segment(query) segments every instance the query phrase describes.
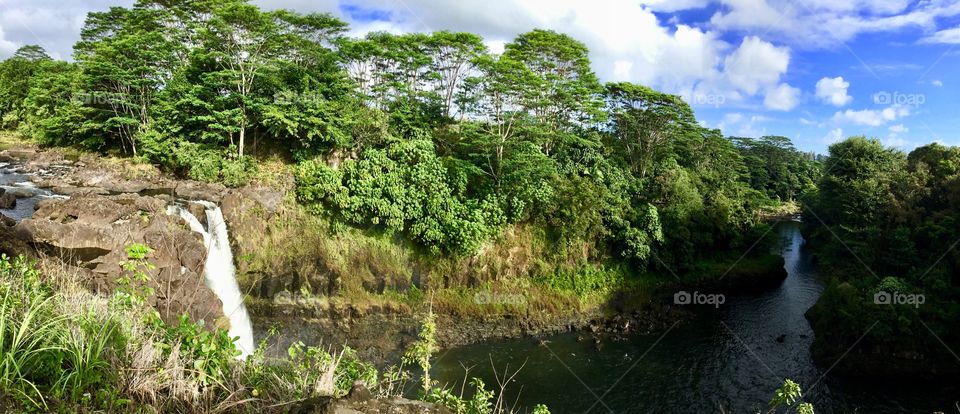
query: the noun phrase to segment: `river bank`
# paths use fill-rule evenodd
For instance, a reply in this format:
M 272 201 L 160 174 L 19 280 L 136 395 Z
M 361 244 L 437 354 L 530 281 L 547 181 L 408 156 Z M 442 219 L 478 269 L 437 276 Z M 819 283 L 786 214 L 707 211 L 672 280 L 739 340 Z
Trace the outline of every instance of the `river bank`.
M 384 365 L 397 360 L 400 353 L 416 336 L 422 313 L 431 308 L 438 314 L 438 344 L 446 349 L 491 340 L 541 336 L 578 331 L 598 336 L 658 332 L 690 317 L 689 309 L 673 304 L 673 294 L 682 289 L 734 293 L 767 288 L 785 277 L 781 263 L 768 256 L 724 257 L 682 274 L 682 282 L 669 276 L 641 275 L 625 284 L 621 270 L 593 271 L 596 288 L 552 287 L 557 281 L 529 283 L 527 277 L 537 264 L 537 242 L 528 229 L 518 228 L 474 258 L 438 262 L 398 248 L 393 240 L 352 230 L 329 231 L 329 224 L 303 212 L 293 199 L 282 168 L 272 178 L 235 189 L 171 177 L 151 166 L 120 159 L 62 149 L 44 149 L 5 135 L 0 150 L 36 187 L 71 199 L 61 205 L 47 203 L 43 223 L 49 234 L 71 234 L 70 240 L 23 230 L 36 224 L 20 225 L 18 233 L 27 244 L 60 254 L 94 253 L 82 273 L 94 291 L 108 291 L 115 274 L 95 269 L 107 257 L 122 255 L 122 243 L 95 236 L 129 215 L 160 214 L 164 204 L 179 200 L 201 200 L 221 205 L 237 267 L 237 279 L 249 307 L 257 341 L 269 337 L 272 351 L 278 356 L 293 342 L 353 347 L 364 358 Z M 196 286 L 202 271 L 204 252 L 196 247 L 160 256 L 197 258 L 186 267 L 195 271 L 166 285 Z M 174 298 L 168 314 L 194 308 L 193 302 Z M 202 317 L 222 319 L 214 306 L 194 311 Z M 151 231 L 148 227 L 125 230 L 143 242 Z M 205 221 L 202 207 L 192 214 Z M 211 302 L 200 295 L 196 305 Z M 137 207 L 130 210 L 118 207 L 117 203 Z M 229 326 L 224 320 L 211 326 Z
M 524 387 L 507 391 L 520 407 L 527 407 L 547 397 L 556 402 L 554 413 L 611 412 L 763 412 L 774 388 L 787 377 L 795 380 L 804 391 L 804 401 L 813 403 L 817 413 L 844 413 L 953 412 L 955 389 L 944 383 L 917 383 L 905 378 L 891 382 L 863 376 L 849 377 L 836 375 L 830 369 L 835 361 L 818 365 L 810 348 L 816 336 L 804 314 L 817 302 L 824 288 L 817 276 L 817 268 L 796 223 L 783 222 L 776 233 L 788 242 L 779 248 L 788 276 L 774 289 L 754 294 L 731 296 L 722 306 L 698 306 L 689 320 L 666 331 L 623 337 L 609 336 L 596 343 L 578 332 L 530 340 L 497 341 L 455 348 L 440 354 L 432 372 L 433 377 L 456 389 L 463 383 L 465 366 L 471 375 L 490 382 L 519 370 L 513 380 Z

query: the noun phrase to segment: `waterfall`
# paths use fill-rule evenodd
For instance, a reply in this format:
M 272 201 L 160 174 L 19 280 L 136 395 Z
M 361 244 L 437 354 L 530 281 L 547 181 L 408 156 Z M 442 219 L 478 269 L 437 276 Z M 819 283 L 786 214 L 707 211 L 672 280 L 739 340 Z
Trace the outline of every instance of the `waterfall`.
M 194 201 L 204 207 L 207 220 L 206 229 L 190 211 L 180 205 L 172 205 L 168 207 L 168 214 L 177 215 L 186 220 L 192 231 L 202 234 L 207 251 L 204 275 L 205 283 L 216 295 L 222 301 L 224 314 L 230 321 L 229 335 L 238 339 L 235 343 L 241 352 L 240 359 L 250 355 L 254 350 L 254 343 L 252 329 L 252 325 L 243 300 L 243 296 L 236 280 L 232 253 L 229 241 L 227 228 L 221 209 L 213 203 L 202 201 Z

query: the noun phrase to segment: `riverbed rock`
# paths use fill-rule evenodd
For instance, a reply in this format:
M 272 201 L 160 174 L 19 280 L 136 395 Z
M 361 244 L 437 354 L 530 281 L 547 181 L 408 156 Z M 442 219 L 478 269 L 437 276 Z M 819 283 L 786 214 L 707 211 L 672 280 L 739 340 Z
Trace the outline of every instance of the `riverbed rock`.
M 174 192 L 176 196 L 187 199 L 208 201 L 216 203 L 220 203 L 226 190 L 224 185 L 217 183 L 205 183 L 193 181 L 182 181 L 177 183 Z
M 50 189 L 55 193 L 72 197 L 79 196 L 106 195 L 110 193 L 106 189 L 99 187 L 85 187 L 63 186 L 57 186 Z
M 150 285 L 156 293 L 147 301 L 156 308 L 164 319 L 175 322 L 177 315 L 187 312 L 195 319 L 203 319 L 212 322 L 222 317 L 221 302 L 203 282 L 203 269 L 206 251 L 199 234 L 193 233 L 181 218 L 165 214 L 167 202 L 158 198 L 129 194 L 110 196 L 81 194 L 66 200 L 51 199 L 38 203 L 37 210 L 32 218 L 21 221 L 16 227 L 18 233 L 38 249 L 76 268 L 81 279 L 87 287 L 98 293 L 109 294 L 117 287 L 115 281 L 124 273 L 119 264 L 128 259 L 124 248 L 134 243 L 144 243 L 154 251 L 146 258 L 155 268 L 149 271 Z
M 16 207 L 17 199 L 15 195 L 11 193 L 5 191 L 4 189 L 0 188 L 0 209 L 12 209 Z
M 9 191 L 8 192 L 8 193 L 13 194 L 14 197 L 18 199 L 23 199 L 33 197 L 35 194 L 31 191 L 27 189 L 13 189 Z
M 15 257 L 22 255 L 33 256 L 33 251 L 30 247 L 14 229 L 15 228 L 5 225 L 0 225 L 0 254 L 4 254 L 8 257 Z

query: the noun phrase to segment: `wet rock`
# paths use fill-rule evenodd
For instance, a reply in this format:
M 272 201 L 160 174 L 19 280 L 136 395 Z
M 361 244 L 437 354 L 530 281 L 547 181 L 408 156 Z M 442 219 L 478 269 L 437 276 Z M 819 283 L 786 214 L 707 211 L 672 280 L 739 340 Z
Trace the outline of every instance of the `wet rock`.
M 210 201 L 216 203 L 220 203 L 226 190 L 224 185 L 217 183 L 205 183 L 190 181 L 178 182 L 173 192 L 178 196 L 186 199 L 195 200 L 199 200 Z
M 12 227 L 16 225 L 16 221 L 12 218 L 8 217 L 2 213 L 0 213 L 0 226 L 3 226 Z
M 206 209 L 203 205 L 196 203 L 187 203 L 186 208 L 191 214 L 195 216 L 200 223 L 205 227 L 207 226 L 207 222 Z

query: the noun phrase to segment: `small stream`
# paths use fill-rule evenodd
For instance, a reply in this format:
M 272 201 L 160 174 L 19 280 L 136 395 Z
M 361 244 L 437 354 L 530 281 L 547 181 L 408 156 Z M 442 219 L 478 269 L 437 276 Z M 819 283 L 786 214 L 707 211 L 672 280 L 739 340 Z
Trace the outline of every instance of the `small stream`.
M 0 213 L 18 222 L 26 218 L 31 217 L 35 210 L 36 205 L 44 198 L 66 198 L 63 196 L 56 195 L 48 190 L 35 187 L 34 183 L 29 180 L 30 176 L 19 171 L 16 165 L 5 163 L 0 163 L 0 187 L 6 191 L 12 193 L 20 193 L 23 197 L 17 199 L 16 206 L 12 209 L 0 209 Z
M 824 369 L 814 364 L 809 351 L 814 335 L 804 315 L 822 293 L 822 286 L 815 278 L 815 268 L 796 223 L 781 223 L 779 233 L 783 240 L 780 248 L 789 275 L 778 288 L 753 296 L 728 297 L 726 303 L 718 308 L 703 306 L 696 309 L 697 317 L 666 332 L 604 340 L 598 351 L 589 333 L 572 333 L 545 338 L 544 344 L 532 339 L 504 341 L 471 345 L 440 353 L 432 371 L 433 378 L 458 390 L 464 379 L 464 367 L 471 367 L 470 375 L 483 379 L 489 388 L 499 388 L 491 365 L 496 366 L 501 378 L 505 369 L 510 372 L 524 366 L 507 388 L 507 400 L 522 412 L 529 412 L 536 403 L 546 403 L 553 413 L 757 413 L 763 408 L 786 377 L 798 382 L 805 391 L 805 400 L 814 403 L 818 413 L 957 412 L 952 399 L 941 389 L 908 384 L 869 384 L 862 381 L 844 381 L 824 374 Z

